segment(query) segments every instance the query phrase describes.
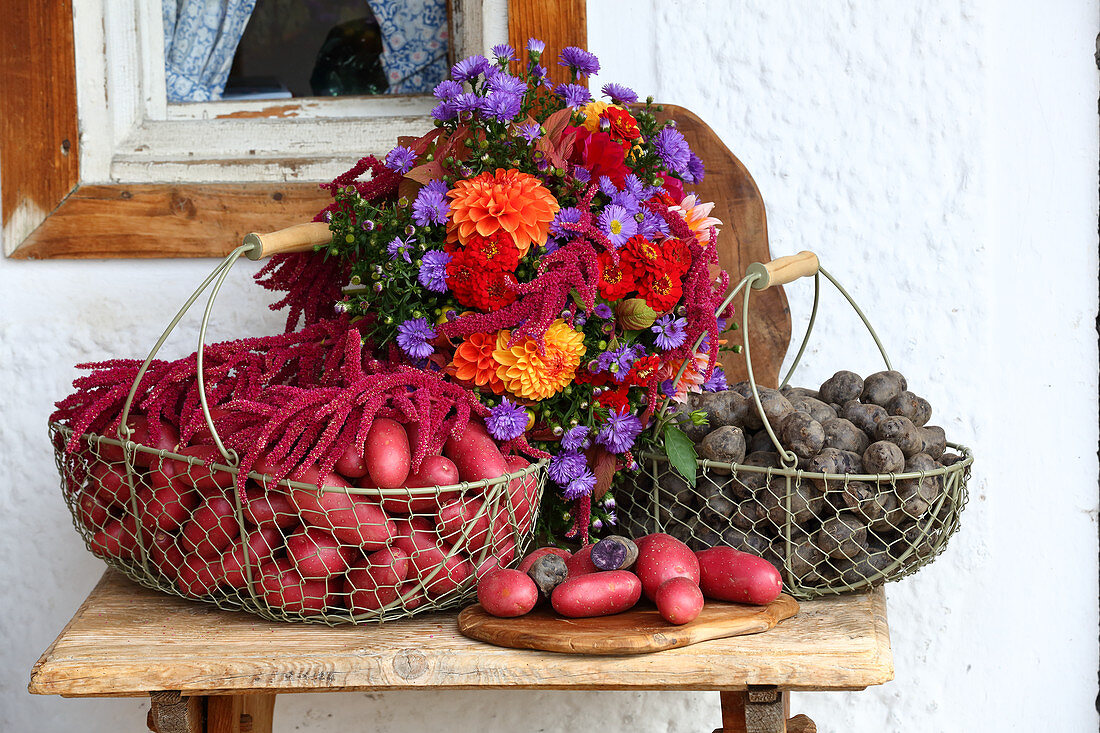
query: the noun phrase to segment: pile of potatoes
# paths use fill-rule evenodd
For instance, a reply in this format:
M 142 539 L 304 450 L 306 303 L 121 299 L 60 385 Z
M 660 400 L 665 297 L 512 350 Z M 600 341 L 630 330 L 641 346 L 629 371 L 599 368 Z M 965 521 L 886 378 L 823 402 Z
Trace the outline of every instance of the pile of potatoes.
M 657 517 L 651 511 L 650 487 L 640 486 L 626 513 L 627 531 L 666 531 L 697 549 L 721 544 L 760 554 L 778 567 L 788 565 L 799 584 L 811 587 L 838 582 L 853 583 L 876 576 L 915 546 L 905 563 L 930 558 L 946 517 L 929 515 L 943 493 L 942 475 L 903 480 L 880 479 L 876 481 L 846 479 L 841 475 L 892 474 L 932 471 L 961 461 L 961 456 L 948 452 L 943 428 L 928 424 L 933 413 L 927 400 L 909 391 L 906 378 L 898 371 L 882 371 L 863 378 L 851 371 L 839 371 L 814 390 L 790 386 L 777 390 L 757 385 L 763 411 L 783 447 L 797 456 L 797 468 L 812 474 L 832 474 L 837 478 L 791 478 L 789 500 L 787 477 L 714 466 L 701 470 L 694 488 L 668 464 L 659 464 Z M 724 392 L 693 394 L 683 410 L 706 412 L 708 424 L 684 426 L 701 459 L 744 466 L 782 468 L 781 456 L 764 426 L 748 382 L 740 382 Z M 785 532 L 789 525 L 791 544 L 789 559 Z M 940 514 L 952 507 L 945 501 Z

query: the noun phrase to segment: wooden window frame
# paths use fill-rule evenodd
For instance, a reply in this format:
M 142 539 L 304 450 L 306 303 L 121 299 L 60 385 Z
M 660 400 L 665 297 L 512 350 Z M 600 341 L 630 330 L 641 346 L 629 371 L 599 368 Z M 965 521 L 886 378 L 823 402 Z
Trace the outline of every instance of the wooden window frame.
M 210 103 L 175 107 L 164 104 L 163 74 L 150 73 L 143 59 L 163 57 L 162 40 L 137 33 L 126 43 L 107 43 L 102 28 L 78 40 L 102 46 L 102 67 L 76 69 L 78 53 L 72 0 L 28 4 L 13 0 L 0 0 L 0 77 L 0 180 L 4 254 L 17 259 L 83 259 L 223 256 L 249 231 L 270 230 L 309 220 L 328 200 L 316 183 L 351 165 L 359 155 L 385 152 L 398 132 L 428 126 L 429 99 L 414 96 L 387 100 L 288 100 L 284 102 Z M 458 20 L 454 42 L 458 53 L 482 52 L 505 37 L 519 49 L 531 35 L 544 39 L 550 48 L 587 44 L 585 0 L 454 0 Z M 201 139 L 202 125 L 211 118 L 223 122 L 218 131 L 240 135 L 246 126 L 260 120 L 268 150 L 241 148 L 240 156 L 203 158 L 203 151 L 181 147 L 179 139 Z M 74 16 L 81 29 L 105 26 L 108 13 L 122 14 L 121 23 L 136 23 L 159 9 L 159 0 L 81 0 Z M 329 149 L 307 144 L 320 129 L 332 143 Z M 294 125 L 265 124 L 289 117 L 297 118 Z M 90 136 L 110 144 L 87 145 Z

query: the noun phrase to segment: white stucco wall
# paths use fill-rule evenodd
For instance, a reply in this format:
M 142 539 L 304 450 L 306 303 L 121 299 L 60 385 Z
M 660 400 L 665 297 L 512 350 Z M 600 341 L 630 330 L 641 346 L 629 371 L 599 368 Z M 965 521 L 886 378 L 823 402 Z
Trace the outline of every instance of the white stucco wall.
M 961 531 L 937 563 L 887 589 L 897 680 L 860 693 L 795 694 L 792 706 L 833 731 L 1096 731 L 1097 649 L 1097 139 L 1096 0 L 881 3 L 869 0 L 696 2 L 588 0 L 590 48 L 602 58 L 601 82 L 615 80 L 698 112 L 752 171 L 767 202 L 773 254 L 814 249 L 868 311 L 912 388 L 930 399 L 950 437 L 973 446 L 978 457 Z M 143 353 L 212 262 L 16 262 L 0 259 L 0 477 L 0 731 L 144 730 L 144 703 L 136 700 L 66 700 L 26 695 L 28 671 L 97 579 L 103 566 L 82 548 L 60 499 L 44 428 L 52 401 L 67 393 L 76 362 Z M 718 726 L 718 697 L 712 693 L 423 693 L 284 695 L 277 708 L 277 730 L 567 730 L 702 731 Z M 825 298 L 817 336 L 795 383 L 815 384 L 838 368 L 877 370 L 873 346 L 838 297 Z M 247 280 L 252 264 L 241 264 L 223 299 L 213 339 L 276 331 L 281 321 L 263 308 L 270 299 Z M 796 323 L 809 312 L 809 287 L 788 288 Z M 170 343 L 176 355 L 192 350 L 191 336 Z

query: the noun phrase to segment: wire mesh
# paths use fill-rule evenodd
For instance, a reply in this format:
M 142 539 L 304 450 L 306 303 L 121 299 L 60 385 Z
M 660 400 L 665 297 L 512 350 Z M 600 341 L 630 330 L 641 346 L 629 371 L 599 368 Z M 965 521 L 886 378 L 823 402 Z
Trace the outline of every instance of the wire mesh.
M 64 447 L 73 431 L 53 422 L 50 432 L 65 499 L 77 528 L 89 550 L 138 583 L 187 598 L 204 600 L 228 610 L 243 610 L 271 620 L 337 624 L 380 622 L 464 605 L 472 600 L 477 579 L 492 569 L 506 566 L 525 553 L 533 534 L 545 478 L 544 460 L 491 479 L 445 486 L 381 489 L 370 486 L 369 477 L 317 476 L 318 484 L 280 480 L 256 471 L 247 475 L 243 500 L 236 487 L 236 470 L 222 462 L 217 448 L 203 444 L 171 452 L 97 435 L 81 435 L 80 449 L 66 454 Z
M 959 515 L 967 501 L 967 483 L 973 458 L 967 447 L 948 442 L 949 451 L 936 460 L 923 453 L 912 456 L 903 471 L 889 474 L 863 474 L 859 454 L 851 451 L 844 473 L 819 472 L 798 467 L 784 467 L 776 449 L 751 451 L 736 463 L 700 459 L 694 486 L 661 455 L 644 455 L 640 480 L 624 493 L 619 504 L 624 531 L 633 536 L 665 531 L 697 550 L 721 544 L 762 556 L 778 568 L 783 577 L 786 592 L 803 599 L 872 587 L 910 574 L 935 559 L 958 527 Z M 762 447 L 759 430 L 747 441 Z

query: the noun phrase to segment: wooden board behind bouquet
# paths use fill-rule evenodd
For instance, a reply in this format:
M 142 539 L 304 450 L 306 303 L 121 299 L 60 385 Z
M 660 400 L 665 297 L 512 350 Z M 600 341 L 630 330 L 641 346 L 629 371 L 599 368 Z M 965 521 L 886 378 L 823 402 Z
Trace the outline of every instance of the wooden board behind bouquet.
M 489 615 L 478 603 L 461 611 L 458 620 L 459 629 L 465 636 L 505 647 L 577 654 L 610 655 L 639 654 L 678 648 L 705 641 L 768 631 L 784 620 L 798 614 L 799 604 L 785 593 L 766 607 L 708 600 L 698 618 L 685 625 L 672 625 L 662 618 L 653 604 L 646 602 L 627 612 L 601 617 L 572 619 L 563 617 L 544 606 L 524 616 L 513 618 L 500 618 Z

